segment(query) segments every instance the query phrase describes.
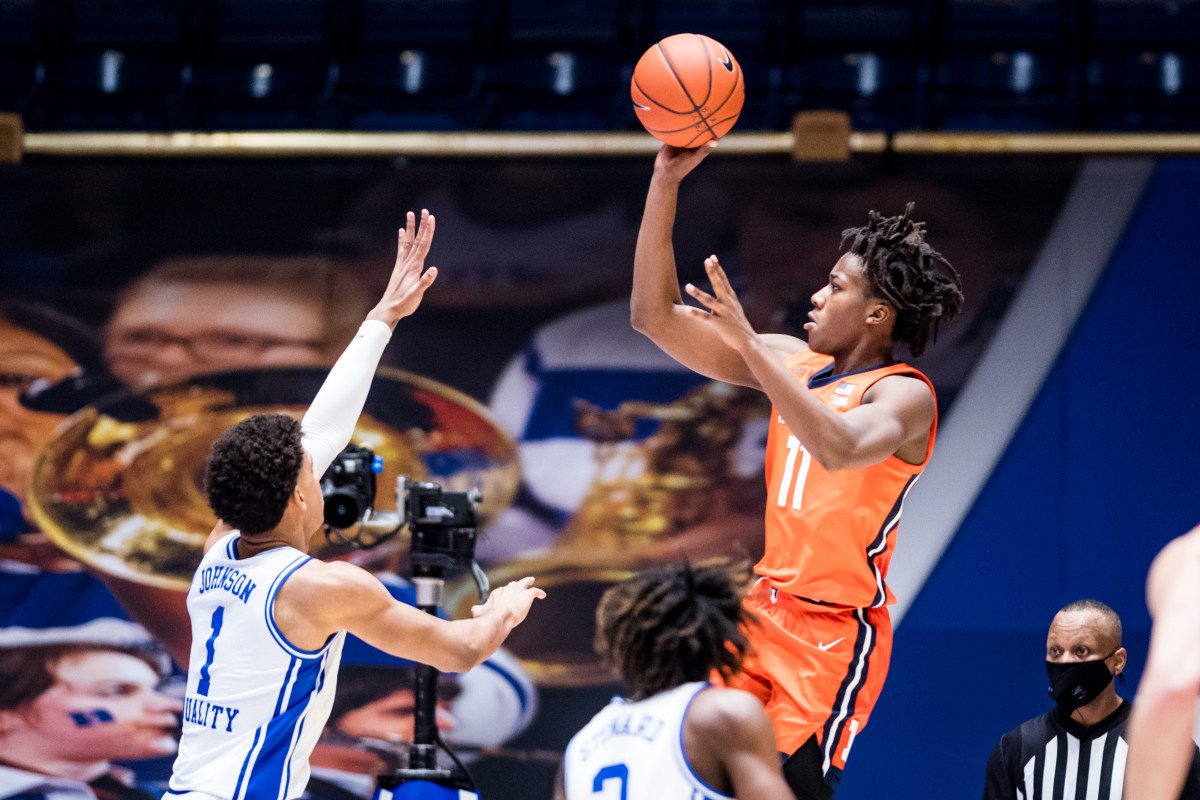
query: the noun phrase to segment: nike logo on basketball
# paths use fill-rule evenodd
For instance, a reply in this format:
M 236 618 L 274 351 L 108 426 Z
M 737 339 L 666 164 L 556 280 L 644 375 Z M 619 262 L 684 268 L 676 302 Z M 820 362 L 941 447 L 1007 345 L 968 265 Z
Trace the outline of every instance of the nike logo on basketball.
M 722 53 L 718 60 L 721 65 L 726 68 L 729 72 L 733 73 L 733 66 L 732 59 L 728 53 L 728 52 L 722 49 Z
M 651 109 L 650 107 L 639 104 L 634 101 L 633 106 L 637 109 L 645 111 L 650 111 Z
M 817 646 L 819 650 L 823 651 L 827 651 L 839 643 L 843 641 L 845 637 L 842 637 L 837 640 L 833 641 L 828 644 L 824 644 L 823 642 L 819 642 Z

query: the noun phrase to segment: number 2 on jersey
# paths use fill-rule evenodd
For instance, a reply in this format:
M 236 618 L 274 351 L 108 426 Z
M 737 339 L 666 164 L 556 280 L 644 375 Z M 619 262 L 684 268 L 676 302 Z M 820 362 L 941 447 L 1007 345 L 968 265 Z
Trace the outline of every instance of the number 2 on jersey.
M 206 643 L 206 660 L 200 671 L 200 677 L 197 687 L 197 693 L 202 696 L 208 696 L 210 684 L 209 671 L 215 656 L 215 642 L 220 632 L 223 622 L 224 606 L 218 606 L 213 612 L 210 623 L 212 632 Z
M 601 768 L 594 777 L 592 788 L 593 794 L 599 794 L 605 790 L 605 783 L 610 780 L 617 780 L 619 784 L 619 800 L 627 800 L 627 782 L 629 770 L 627 765 L 623 763 L 618 763 Z
M 778 493 L 777 501 L 778 507 L 788 507 L 790 494 L 790 507 L 795 510 L 801 510 L 804 485 L 807 478 L 811 462 L 811 455 L 800 443 L 794 435 L 789 435 L 787 443 L 788 454 Z M 795 468 L 798 454 L 800 458 L 799 469 Z

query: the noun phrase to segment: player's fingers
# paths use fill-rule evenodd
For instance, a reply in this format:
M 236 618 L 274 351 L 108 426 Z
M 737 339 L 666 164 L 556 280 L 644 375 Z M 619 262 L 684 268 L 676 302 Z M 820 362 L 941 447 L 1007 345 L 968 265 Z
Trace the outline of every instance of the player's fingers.
M 694 284 L 689 283 L 685 285 L 685 291 L 691 296 L 706 306 L 711 309 L 717 300 L 711 295 L 695 286 Z
M 714 295 L 721 296 L 732 293 L 732 287 L 727 276 L 715 255 L 711 255 L 705 261 L 705 267 L 714 291 Z
M 421 223 L 417 232 L 417 242 L 418 250 L 424 253 L 428 252 L 436 225 L 434 215 L 430 214 L 427 209 L 422 209 Z

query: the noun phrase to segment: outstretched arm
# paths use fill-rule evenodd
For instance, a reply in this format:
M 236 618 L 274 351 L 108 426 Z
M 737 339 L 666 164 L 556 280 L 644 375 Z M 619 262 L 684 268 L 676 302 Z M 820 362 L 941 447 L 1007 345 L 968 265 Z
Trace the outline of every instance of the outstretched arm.
M 396 323 L 416 310 L 424 294 L 437 276 L 436 266 L 423 271 L 435 228 L 435 218 L 423 209 L 418 227 L 414 213 L 408 212 L 406 228 L 400 230 L 397 259 L 386 291 L 380 301 L 368 314 L 358 333 L 333 367 L 302 421 L 303 445 L 312 457 L 315 473 L 320 477 L 349 441 L 363 407 L 376 369 Z
M 1148 577 L 1147 594 L 1153 623 L 1149 653 L 1128 726 L 1129 750 L 1126 771 L 1125 796 L 1131 800 L 1173 800 L 1179 796 L 1194 755 L 1195 747 L 1192 738 L 1195 721 L 1197 694 L 1200 689 L 1200 525 L 1168 544 L 1154 560 Z
M 534 578 L 527 578 L 493 589 L 486 603 L 472 608 L 472 619 L 445 621 L 393 598 L 378 578 L 350 563 L 312 560 L 296 571 L 283 587 L 275 607 L 276 622 L 296 645 L 310 650 L 321 646 L 331 634 L 344 629 L 373 646 L 395 656 L 423 663 L 448 672 L 465 672 L 483 662 L 499 648 L 511 630 L 525 618 L 534 600 L 545 597 L 545 592 L 532 586 Z
M 654 341 L 662 350 L 685 366 L 708 377 L 759 389 L 757 380 L 738 353 L 696 315 L 704 312 L 684 304 L 679 288 L 672 237 L 680 181 L 717 145 L 715 140 L 698 148 L 686 149 L 664 145 L 657 156 L 635 251 L 633 287 L 631 302 L 631 325 Z M 790 353 L 803 348 L 803 341 L 792 339 Z

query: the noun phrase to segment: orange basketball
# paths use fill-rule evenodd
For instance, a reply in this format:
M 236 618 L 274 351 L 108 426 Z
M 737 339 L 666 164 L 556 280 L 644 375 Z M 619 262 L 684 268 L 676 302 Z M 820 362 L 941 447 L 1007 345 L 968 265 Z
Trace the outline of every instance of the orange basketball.
M 631 92 L 635 112 L 643 125 L 653 136 L 670 145 L 693 148 L 726 134 L 737 120 L 744 103 L 744 82 L 741 69 L 731 53 L 716 40 L 700 34 L 683 33 L 666 37 L 646 51 L 637 63 L 632 77 Z

